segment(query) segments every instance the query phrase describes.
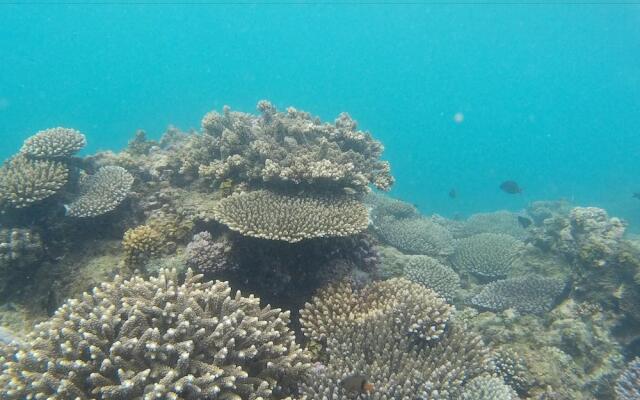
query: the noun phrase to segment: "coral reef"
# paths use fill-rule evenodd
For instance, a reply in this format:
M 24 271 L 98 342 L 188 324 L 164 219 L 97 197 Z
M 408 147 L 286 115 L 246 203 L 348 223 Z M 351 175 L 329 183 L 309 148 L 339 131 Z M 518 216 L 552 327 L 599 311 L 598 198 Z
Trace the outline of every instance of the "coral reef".
M 279 240 L 293 243 L 307 239 L 323 237 L 350 236 L 363 231 L 368 225 L 368 215 L 364 205 L 346 196 L 306 195 L 293 196 L 262 190 L 252 192 L 233 195 L 220 201 L 215 210 L 216 219 L 227 226 L 232 230 L 247 236 L 273 240 Z
M 485 279 L 494 279 L 507 276 L 513 269 L 523 248 L 523 243 L 509 235 L 505 234 L 487 233 L 482 233 L 456 240 L 456 249 L 452 256 L 451 260 L 456 269 L 462 271 L 466 271 Z
M 513 388 L 507 385 L 499 378 L 487 375 L 483 375 L 474 378 L 465 385 L 461 395 L 461 400 L 517 400 L 519 399 Z
M 67 215 L 71 217 L 78 217 L 82 218 L 99 216 L 114 210 L 128 195 L 134 180 L 133 176 L 122 167 L 114 166 L 106 166 L 99 169 L 97 173 L 90 176 L 86 176 L 79 181 L 80 191 L 80 196 L 67 206 Z
M 389 216 L 400 219 L 401 218 L 416 218 L 421 215 L 414 205 L 379 193 L 371 192 L 365 198 L 365 202 L 372 207 L 371 215 L 374 219 L 385 216 Z
M 556 278 L 551 278 L 534 275 L 528 275 L 492 282 L 482 287 L 482 291 L 471 299 L 471 303 L 477 307 L 496 311 L 500 311 L 512 308 L 521 313 L 543 314 L 551 309 L 566 287 L 566 282 Z
M 520 394 L 526 394 L 532 385 L 533 378 L 531 376 L 525 359 L 514 350 L 507 345 L 501 347 L 492 354 L 492 361 L 495 366 L 495 373 L 503 379 L 505 383 L 512 387 Z
M 84 135 L 78 131 L 70 128 L 57 127 L 39 131 L 34 135 L 25 140 L 20 152 L 25 155 L 36 158 L 65 158 L 73 155 L 83 148 L 86 144 L 86 139 Z
M 125 232 L 122 243 L 124 252 L 125 263 L 130 266 L 140 265 L 151 258 L 159 255 L 164 245 L 164 237 L 162 233 L 150 226 L 146 225 L 142 225 L 135 228 L 130 229 Z
M 199 277 L 188 272 L 183 284 L 179 283 L 173 273 L 163 272 L 159 277 L 148 280 L 136 278 L 127 281 L 117 278 L 79 299 L 69 301 L 48 321 L 39 325 L 25 340 L 26 345 L 20 347 L 2 363 L 0 378 L 3 399 L 48 398 L 91 398 L 114 399 L 152 398 L 199 399 L 209 398 L 270 399 L 286 393 L 306 374 L 310 367 L 307 354 L 295 344 L 293 332 L 288 329 L 289 314 L 269 307 L 260 308 L 259 299 L 232 293 L 225 282 L 200 282 Z
M 413 282 L 418 283 L 433 290 L 448 301 L 452 301 L 456 295 L 461 285 L 459 276 L 452 268 L 443 264 L 436 259 L 428 256 L 420 255 L 406 255 L 405 258 L 404 274 L 406 278 Z
M 615 390 L 618 400 L 631 400 L 640 398 L 640 358 L 634 358 L 627 366 L 616 382 Z
M 232 244 L 225 238 L 218 240 L 213 240 L 212 235 L 205 231 L 197 234 L 193 236 L 193 240 L 186 246 L 186 262 L 187 266 L 201 273 L 214 274 L 226 271 L 234 267 L 234 263 L 231 259 Z
M 23 228 L 0 228 L 0 293 L 4 293 L 5 290 L 15 277 L 25 273 L 24 268 L 40 260 L 44 252 L 43 245 L 40 234 L 29 229 Z
M 393 279 L 383 282 L 375 282 L 356 293 L 348 285 L 342 284 L 332 286 L 321 291 L 301 312 L 303 330 L 308 339 L 322 343 L 321 359 L 325 359 L 325 364 L 314 376 L 313 380 L 302 385 L 303 399 L 349 398 L 340 382 L 347 375 L 362 374 L 373 384 L 374 390 L 368 397 L 373 400 L 415 398 L 448 399 L 460 394 L 463 384 L 488 369 L 488 352 L 480 337 L 459 324 L 448 321 L 452 307 L 447 304 L 431 290 L 402 279 Z M 431 333 L 428 341 L 418 340 L 414 334 L 417 325 L 422 331 Z
M 426 218 L 404 219 L 397 219 L 390 217 L 381 217 L 374 222 L 377 234 L 379 234 L 383 241 L 405 252 L 413 254 L 421 254 L 436 257 L 446 257 L 454 252 L 454 240 L 450 232 L 445 228 L 437 224 Z
M 519 239 L 524 240 L 527 235 L 527 231 L 521 227 L 518 221 L 518 214 L 506 211 L 497 211 L 489 213 L 479 213 L 471 215 L 464 223 L 463 228 L 457 237 L 465 237 L 483 233 L 507 234 Z
M 389 163 L 379 160 L 384 147 L 368 133 L 357 130 L 356 122 L 345 113 L 339 115 L 334 124 L 322 123 L 308 113 L 289 108 L 286 112 L 278 112 L 272 104 L 263 100 L 257 104 L 262 115 L 258 116 L 232 111 L 226 106 L 222 114 L 211 112 L 203 117 L 202 126 L 205 138 L 196 140 L 210 140 L 211 144 L 202 144 L 198 147 L 208 149 L 208 156 L 212 160 L 206 165 L 201 158 L 197 159 L 200 175 L 218 182 L 229 179 L 236 183 L 245 182 L 251 186 L 310 185 L 341 190 L 345 188 L 349 191 L 366 192 L 370 183 L 383 190 L 388 190 L 393 183 Z
M 68 170 L 62 163 L 48 160 L 31 160 L 23 156 L 16 156 L 5 162 L 0 169 L 0 204 L 4 203 L 15 208 L 24 208 L 41 201 L 55 194 L 67 183 L 68 177 Z

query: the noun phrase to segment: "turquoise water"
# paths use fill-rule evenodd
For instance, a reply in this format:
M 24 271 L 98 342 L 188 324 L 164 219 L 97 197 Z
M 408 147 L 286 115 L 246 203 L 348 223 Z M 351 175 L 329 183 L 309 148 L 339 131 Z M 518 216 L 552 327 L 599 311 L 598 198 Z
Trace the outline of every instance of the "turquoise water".
M 640 6 L 627 5 L 534 5 L 482 4 L 468 5 L 295 4 L 175 5 L 0 5 L 0 158 L 5 158 L 17 150 L 24 139 L 41 129 L 60 125 L 80 129 L 89 137 L 88 151 L 122 148 L 138 128 L 157 138 L 170 123 L 185 129 L 198 127 L 203 113 L 227 104 L 238 110 L 253 111 L 258 100 L 266 98 L 281 108 L 291 105 L 331 120 L 341 111 L 347 111 L 385 144 L 397 181 L 395 195 L 418 204 L 423 212 L 453 215 L 506 208 L 519 209 L 532 200 L 564 197 L 578 204 L 600 206 L 636 224 L 640 221 L 640 201 L 631 197 L 640 187 Z M 516 179 L 524 189 L 524 194 L 511 196 L 499 191 L 498 186 L 502 180 Z M 454 186 L 459 194 L 453 201 L 447 194 Z M 461 123 L 454 122 L 456 112 L 465 116 Z

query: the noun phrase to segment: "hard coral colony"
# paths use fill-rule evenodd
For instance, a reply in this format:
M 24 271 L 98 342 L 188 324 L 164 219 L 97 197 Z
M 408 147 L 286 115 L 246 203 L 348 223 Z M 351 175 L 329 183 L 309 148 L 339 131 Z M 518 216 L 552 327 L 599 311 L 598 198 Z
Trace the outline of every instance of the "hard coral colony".
M 267 101 L 259 101 L 257 115 L 229 109 L 205 114 L 200 132 L 184 132 L 171 126 L 159 141 L 150 140 L 139 130 L 124 151 L 77 156 L 87 141 L 84 134 L 69 128 L 46 129 L 27 139 L 21 149 L 0 167 L 0 399 L 454 399 L 631 399 L 639 393 L 637 347 L 640 306 L 640 241 L 625 235 L 625 223 L 601 209 L 551 201 L 533 202 L 521 213 L 502 211 L 472 215 L 467 220 L 453 220 L 437 215 L 423 215 L 414 205 L 382 194 L 395 183 L 388 162 L 381 160 L 383 146 L 344 112 L 331 124 L 291 107 L 283 112 Z

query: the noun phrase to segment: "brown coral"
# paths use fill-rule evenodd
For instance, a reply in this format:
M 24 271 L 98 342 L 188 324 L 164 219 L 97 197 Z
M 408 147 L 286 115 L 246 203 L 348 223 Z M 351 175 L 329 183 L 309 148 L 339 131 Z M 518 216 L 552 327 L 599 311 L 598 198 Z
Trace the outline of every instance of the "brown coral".
M 279 240 L 292 243 L 307 239 L 322 237 L 350 236 L 363 231 L 368 226 L 368 218 L 367 211 L 363 204 L 349 197 L 343 196 L 336 196 L 304 194 L 296 196 L 262 190 L 252 192 L 233 195 L 220 201 L 214 211 L 216 219 L 233 230 L 247 236 L 273 240 Z
M 68 175 L 68 170 L 62 163 L 48 160 L 32 160 L 20 155 L 14 157 L 6 162 L 0 169 L 0 204 L 5 203 L 15 208 L 24 208 L 43 200 L 55 194 L 67 183 Z
M 127 265 L 137 265 L 151 258 L 159 255 L 164 244 L 164 237 L 162 233 L 150 226 L 146 225 L 142 225 L 137 227 L 127 230 L 124 235 L 122 244 L 124 249 L 125 261 Z

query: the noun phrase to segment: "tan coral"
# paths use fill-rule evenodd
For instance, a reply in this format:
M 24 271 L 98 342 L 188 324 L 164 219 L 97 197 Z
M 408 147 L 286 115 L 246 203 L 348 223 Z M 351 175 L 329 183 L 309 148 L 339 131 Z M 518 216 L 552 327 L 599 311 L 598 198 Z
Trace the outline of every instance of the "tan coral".
M 122 242 L 125 256 L 125 263 L 130 266 L 139 264 L 151 258 L 159 255 L 164 245 L 164 237 L 161 232 L 148 225 L 143 225 L 127 230 L 124 235 Z
M 25 140 L 20 152 L 25 155 L 38 158 L 63 158 L 72 156 L 80 150 L 86 145 L 86 139 L 84 135 L 78 131 L 74 129 L 60 127 L 56 127 L 40 131 L 34 135 Z
M 23 156 L 18 155 L 7 161 L 0 169 L 0 204 L 5 203 L 15 208 L 24 208 L 41 201 L 55 194 L 67 183 L 68 175 L 68 171 L 64 164 L 55 161 L 45 160 L 31 160 Z
M 273 240 L 279 240 L 294 243 L 302 240 L 321 237 L 349 236 L 362 232 L 368 225 L 368 218 L 367 211 L 363 204 L 354 199 L 344 196 L 334 196 L 303 194 L 296 196 L 262 190 L 246 193 L 236 194 L 221 200 L 217 205 L 214 211 L 216 219 L 233 230 L 247 236 Z
M 80 182 L 80 195 L 72 202 L 67 207 L 67 216 L 82 218 L 93 217 L 105 214 L 114 210 L 129 194 L 134 181 L 134 177 L 122 167 L 116 166 L 106 166 L 101 168 L 93 175 L 84 177 Z

